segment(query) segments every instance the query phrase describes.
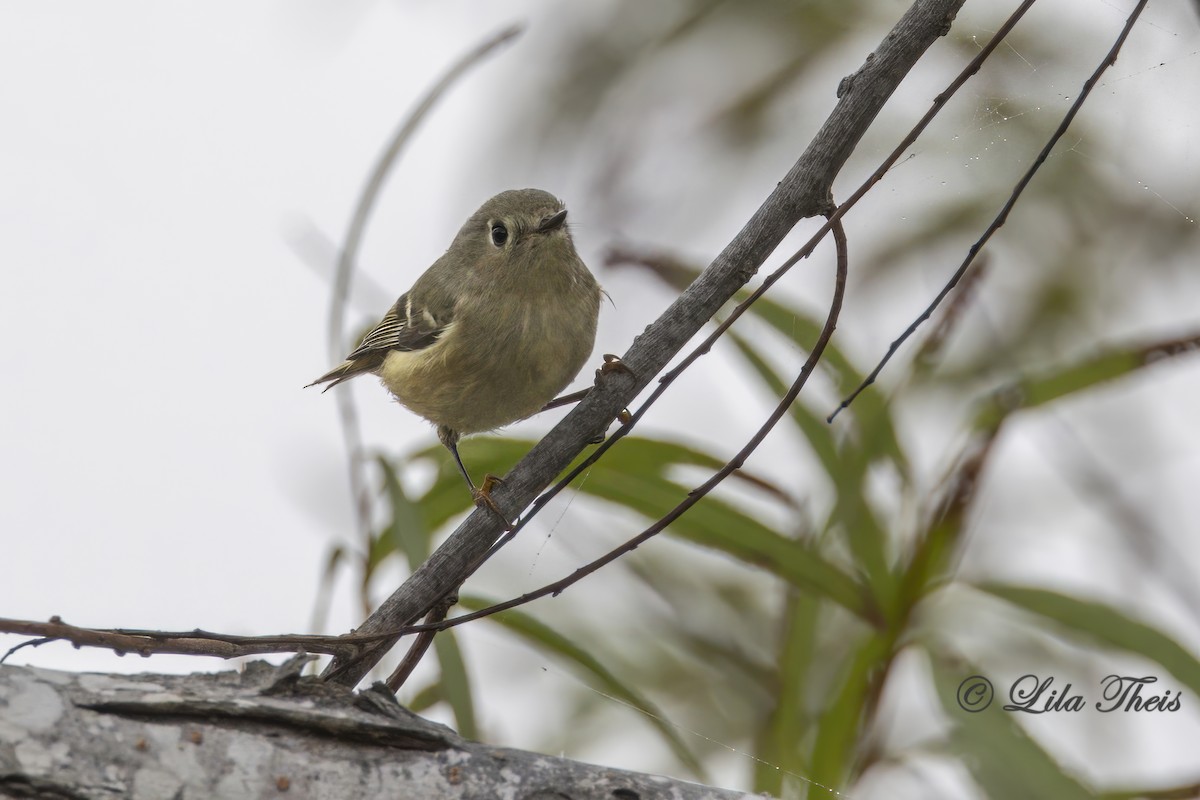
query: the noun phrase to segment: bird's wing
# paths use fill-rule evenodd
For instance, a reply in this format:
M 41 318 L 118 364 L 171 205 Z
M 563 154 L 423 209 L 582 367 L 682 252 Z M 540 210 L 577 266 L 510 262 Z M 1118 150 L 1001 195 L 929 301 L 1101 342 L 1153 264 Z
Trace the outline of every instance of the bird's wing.
M 347 357 L 345 362 L 316 380 L 308 386 L 329 382 L 329 388 L 358 375 L 377 370 L 391 350 L 408 351 L 420 350 L 433 345 L 451 324 L 453 307 L 451 303 L 435 301 L 444 299 L 435 295 L 430 304 L 414 300 L 415 288 L 400 297 L 379 323 L 365 334 L 360 343 Z
M 347 356 L 347 360 L 352 361 L 376 353 L 392 350 L 410 351 L 419 350 L 432 345 L 446 329 L 450 322 L 450 309 L 446 309 L 438 316 L 428 308 L 413 301 L 413 291 L 401 296 L 380 322 L 365 335 L 356 349 Z

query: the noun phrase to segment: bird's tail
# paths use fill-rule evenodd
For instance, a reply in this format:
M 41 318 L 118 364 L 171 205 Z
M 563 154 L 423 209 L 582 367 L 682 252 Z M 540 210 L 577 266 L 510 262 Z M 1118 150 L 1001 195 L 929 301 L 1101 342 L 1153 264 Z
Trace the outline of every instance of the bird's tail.
M 323 392 L 341 383 L 357 376 L 371 371 L 370 365 L 357 360 L 353 361 L 348 360 L 341 364 L 304 387 L 306 388 L 320 384 L 329 383 L 324 387 Z

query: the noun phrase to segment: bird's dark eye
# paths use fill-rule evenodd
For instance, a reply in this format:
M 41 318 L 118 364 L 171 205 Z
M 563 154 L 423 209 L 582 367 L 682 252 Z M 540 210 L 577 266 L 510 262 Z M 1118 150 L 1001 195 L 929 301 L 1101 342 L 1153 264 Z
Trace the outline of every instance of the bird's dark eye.
M 504 245 L 508 238 L 508 231 L 504 224 L 500 223 L 494 223 L 491 228 L 491 241 L 496 247 L 500 247 Z

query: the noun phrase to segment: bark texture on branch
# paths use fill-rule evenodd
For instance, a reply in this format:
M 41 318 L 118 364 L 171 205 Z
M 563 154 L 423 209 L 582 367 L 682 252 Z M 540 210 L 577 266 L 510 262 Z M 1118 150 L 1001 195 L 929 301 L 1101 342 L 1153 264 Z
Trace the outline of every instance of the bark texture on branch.
M 357 692 L 298 675 L 308 659 L 300 657 L 279 668 L 259 661 L 242 671 L 180 676 L 81 674 L 0 665 L 0 797 L 87 800 L 201 800 L 356 798 L 490 800 L 503 797 L 524 800 L 656 800 L 731 800 L 745 795 L 665 778 L 610 769 L 559 758 L 471 742 L 400 707 L 387 689 Z

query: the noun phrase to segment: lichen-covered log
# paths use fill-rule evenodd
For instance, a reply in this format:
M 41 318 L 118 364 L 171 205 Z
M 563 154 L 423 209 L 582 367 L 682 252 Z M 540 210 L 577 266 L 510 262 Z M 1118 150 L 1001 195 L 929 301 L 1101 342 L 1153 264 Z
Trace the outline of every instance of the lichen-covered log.
M 256 662 L 242 671 L 178 676 L 79 674 L 0 665 L 0 797 L 163 800 L 266 798 L 294 799 L 333 798 L 576 800 L 726 799 L 743 795 L 654 776 L 620 771 L 568 760 L 471 742 L 402 708 L 386 690 L 355 692 L 299 675 L 306 659 L 300 657 L 279 668 Z

